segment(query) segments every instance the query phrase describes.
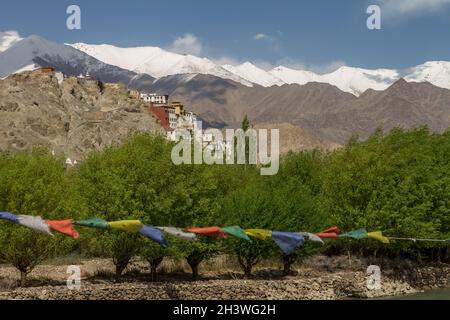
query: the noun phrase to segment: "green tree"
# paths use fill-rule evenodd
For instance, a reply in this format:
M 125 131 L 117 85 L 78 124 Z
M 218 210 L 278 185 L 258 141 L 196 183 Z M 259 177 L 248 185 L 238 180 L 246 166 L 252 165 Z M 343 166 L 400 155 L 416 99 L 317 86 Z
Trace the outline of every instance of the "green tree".
M 251 125 L 250 126 L 250 122 L 247 115 L 246 114 L 242 122 L 242 126 L 241 127 L 244 131 L 245 132 L 250 129 Z
M 302 152 L 290 153 L 284 156 L 281 161 L 280 172 L 276 176 L 269 178 L 265 185 L 269 190 L 270 199 L 267 201 L 266 212 L 271 218 L 270 224 L 274 230 L 292 232 L 318 231 L 330 226 L 333 222 L 328 215 L 324 203 L 321 176 L 323 169 L 323 161 L 324 157 L 320 151 L 304 151 Z M 293 264 L 299 260 L 316 253 L 322 248 L 316 244 L 305 241 L 305 244 L 297 249 L 293 254 L 285 255 L 279 250 L 278 251 L 282 257 L 284 273 L 287 275 L 292 272 L 291 268 Z
M 449 195 L 448 178 L 449 134 L 431 134 L 426 127 L 410 131 L 395 129 L 385 135 L 379 129 L 367 141 L 349 143 L 345 149 L 334 153 L 329 157 L 324 178 L 324 192 L 329 203 L 329 211 L 343 229 L 348 230 L 365 227 L 369 230 L 381 230 L 387 235 L 398 237 L 427 238 L 448 238 L 449 201 L 445 198 Z M 359 250 L 370 248 L 374 254 L 381 251 L 393 255 L 409 254 L 421 260 L 421 253 L 443 244 L 423 242 L 417 243 L 403 241 L 393 242 L 389 246 L 373 241 L 355 243 Z
M 241 180 L 238 188 L 228 194 L 223 200 L 221 219 L 222 225 L 237 225 L 245 229 L 250 229 L 258 228 L 271 230 L 271 217 L 267 210 L 267 206 L 270 201 L 270 191 L 265 186 L 263 180 L 255 166 L 250 166 L 246 167 L 236 166 L 233 173 Z M 240 266 L 245 275 L 250 276 L 254 267 L 264 259 L 272 256 L 274 248 L 271 241 L 260 241 L 254 238 L 250 243 L 246 240 L 236 239 L 228 239 L 224 244 L 226 252 L 236 256 Z
M 185 165 L 175 166 L 171 160 L 171 152 L 173 145 L 163 137 L 144 134 L 138 134 L 130 137 L 123 143 L 92 154 L 88 158 L 79 168 L 78 176 L 80 197 L 88 213 L 96 213 L 99 217 L 109 221 L 115 220 L 140 219 L 143 223 L 158 226 L 171 226 L 183 228 L 187 226 L 207 226 L 215 223 L 220 206 L 218 199 L 230 186 L 223 168 L 204 165 Z M 97 236 L 89 241 L 91 247 L 98 247 L 94 242 L 111 243 L 104 255 L 112 257 L 114 262 L 122 264 L 116 268 L 118 273 L 124 270 L 123 265 L 127 263 L 130 254 L 137 254 L 131 247 L 142 246 L 141 242 L 128 242 L 126 247 L 116 243 L 123 240 L 113 232 Z M 214 252 L 214 243 L 202 243 L 201 248 L 185 246 L 185 257 L 191 257 L 193 261 L 202 261 Z
M 57 158 L 51 155 L 46 149 L 37 148 L 30 152 L 20 152 L 13 154 L 0 156 L 0 211 L 7 211 L 18 214 L 26 215 L 41 216 L 45 219 L 60 219 L 67 218 L 63 204 L 68 194 L 69 187 L 63 158 Z M 73 241 L 61 235 L 49 236 L 40 234 L 25 227 L 5 222 L 0 222 L 0 260 L 13 265 L 20 273 L 22 286 L 26 286 L 27 276 L 34 268 L 45 260 L 67 252 L 73 247 Z
M 152 281 L 156 281 L 157 277 L 157 270 L 165 258 L 171 256 L 171 248 L 163 248 L 158 244 L 148 241 L 146 242 L 141 251 L 141 257 L 149 263 L 151 271 L 151 277 Z
M 155 225 L 170 223 L 173 217 L 191 203 L 184 187 L 185 183 L 182 174 L 178 174 L 177 167 L 172 164 L 170 156 L 172 146 L 164 137 L 147 134 L 135 134 L 126 139 L 122 144 L 111 146 L 102 151 L 90 154 L 88 158 L 79 168 L 77 174 L 78 190 L 86 218 L 95 215 L 108 221 L 136 219 L 140 220 L 144 223 Z M 143 236 L 112 230 L 111 232 L 91 233 L 92 237 L 87 241 L 90 247 L 97 248 L 101 247 L 105 256 L 112 257 L 116 267 L 116 277 L 119 278 L 133 256 L 140 254 L 140 250 L 143 245 Z

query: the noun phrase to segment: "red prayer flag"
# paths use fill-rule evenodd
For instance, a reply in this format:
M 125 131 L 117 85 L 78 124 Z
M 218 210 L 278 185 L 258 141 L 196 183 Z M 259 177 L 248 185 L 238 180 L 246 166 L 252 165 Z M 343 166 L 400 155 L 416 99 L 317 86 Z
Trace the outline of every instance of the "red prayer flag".
M 337 233 L 333 233 L 329 232 L 331 233 L 317 233 L 316 235 L 320 237 L 320 238 L 327 239 L 337 238 L 338 237 Z
M 328 239 L 337 238 L 339 233 L 341 232 L 339 228 L 335 226 L 334 226 L 316 234 L 318 237 Z
M 71 237 L 75 239 L 79 238 L 79 233 L 74 229 L 72 220 L 48 220 L 45 222 L 49 225 L 50 229 L 67 236 Z
M 205 228 L 191 228 L 187 229 L 187 231 L 193 233 L 203 235 L 208 237 L 221 238 L 225 238 L 226 236 L 227 235 L 223 232 L 222 232 L 220 227 L 209 227 Z
M 337 234 L 341 232 L 339 228 L 337 226 L 333 226 L 335 227 L 332 227 L 323 231 L 319 232 L 322 233 L 337 233 Z

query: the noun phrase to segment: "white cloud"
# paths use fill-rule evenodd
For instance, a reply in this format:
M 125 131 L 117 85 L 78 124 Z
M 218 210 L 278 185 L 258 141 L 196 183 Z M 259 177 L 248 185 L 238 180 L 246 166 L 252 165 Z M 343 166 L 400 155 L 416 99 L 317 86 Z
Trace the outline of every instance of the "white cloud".
M 260 40 L 270 40 L 271 38 L 271 37 L 263 33 L 259 33 L 257 34 L 252 38 L 257 41 Z
M 280 44 L 277 37 L 275 36 L 268 35 L 264 33 L 259 33 L 253 36 L 253 40 L 263 42 L 267 44 L 268 44 L 270 49 L 277 52 L 280 51 Z
M 0 32 L 0 52 L 6 51 L 8 49 L 17 42 L 21 40 L 22 40 L 22 38 L 17 31 L 7 31 L 3 32 Z
M 189 54 L 197 56 L 201 54 L 203 50 L 203 46 L 200 40 L 194 35 L 190 33 L 186 33 L 181 37 L 177 38 L 167 49 L 170 51 L 177 53 L 184 54 Z
M 450 5 L 450 0 L 378 0 L 378 4 L 380 5 L 382 11 L 382 15 L 386 15 L 388 17 L 398 16 L 410 14 L 418 14 L 426 12 L 435 12 L 447 5 Z

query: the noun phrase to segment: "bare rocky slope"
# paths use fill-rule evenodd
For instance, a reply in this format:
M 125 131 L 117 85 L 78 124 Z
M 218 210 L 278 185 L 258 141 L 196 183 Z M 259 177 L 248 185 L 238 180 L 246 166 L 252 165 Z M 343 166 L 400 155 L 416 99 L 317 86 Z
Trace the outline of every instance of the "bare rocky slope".
M 162 132 L 162 128 L 151 115 L 144 103 L 137 99 L 130 97 L 128 88 L 124 85 L 118 84 L 105 84 L 94 80 L 80 79 L 73 77 L 66 78 L 61 82 L 52 74 L 45 74 L 37 71 L 13 75 L 0 82 L 0 149 L 5 150 L 15 149 L 22 150 L 39 145 L 47 147 L 57 153 L 62 153 L 73 159 L 82 160 L 88 152 L 119 141 L 133 131 L 156 132 Z
M 303 129 L 299 127 L 289 123 L 259 123 L 254 126 L 255 129 L 264 129 L 268 130 L 268 136 L 270 140 L 270 130 L 275 129 L 279 129 L 279 150 L 281 154 L 285 154 L 291 151 L 299 151 L 317 149 L 324 151 L 330 151 L 338 149 L 343 146 L 338 144 L 324 141 L 320 141 L 320 140 L 311 135 Z

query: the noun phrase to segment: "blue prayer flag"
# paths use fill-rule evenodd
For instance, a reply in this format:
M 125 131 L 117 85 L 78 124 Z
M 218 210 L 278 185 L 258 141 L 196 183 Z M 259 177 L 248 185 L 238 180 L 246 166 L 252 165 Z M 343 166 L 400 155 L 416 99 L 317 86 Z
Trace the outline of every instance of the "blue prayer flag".
M 164 236 L 163 232 L 160 230 L 152 226 L 148 226 L 146 225 L 140 229 L 139 232 L 140 233 L 146 237 L 159 244 L 163 247 L 168 247 L 168 243 Z
M 11 222 L 18 223 L 19 223 L 18 217 L 15 215 L 11 213 L 7 212 L 0 212 L 0 220 L 7 220 Z
M 275 242 L 286 255 L 290 255 L 293 254 L 298 247 L 304 244 L 304 238 L 301 234 L 297 233 L 287 232 L 283 232 L 273 231 L 272 233 L 272 237 Z

